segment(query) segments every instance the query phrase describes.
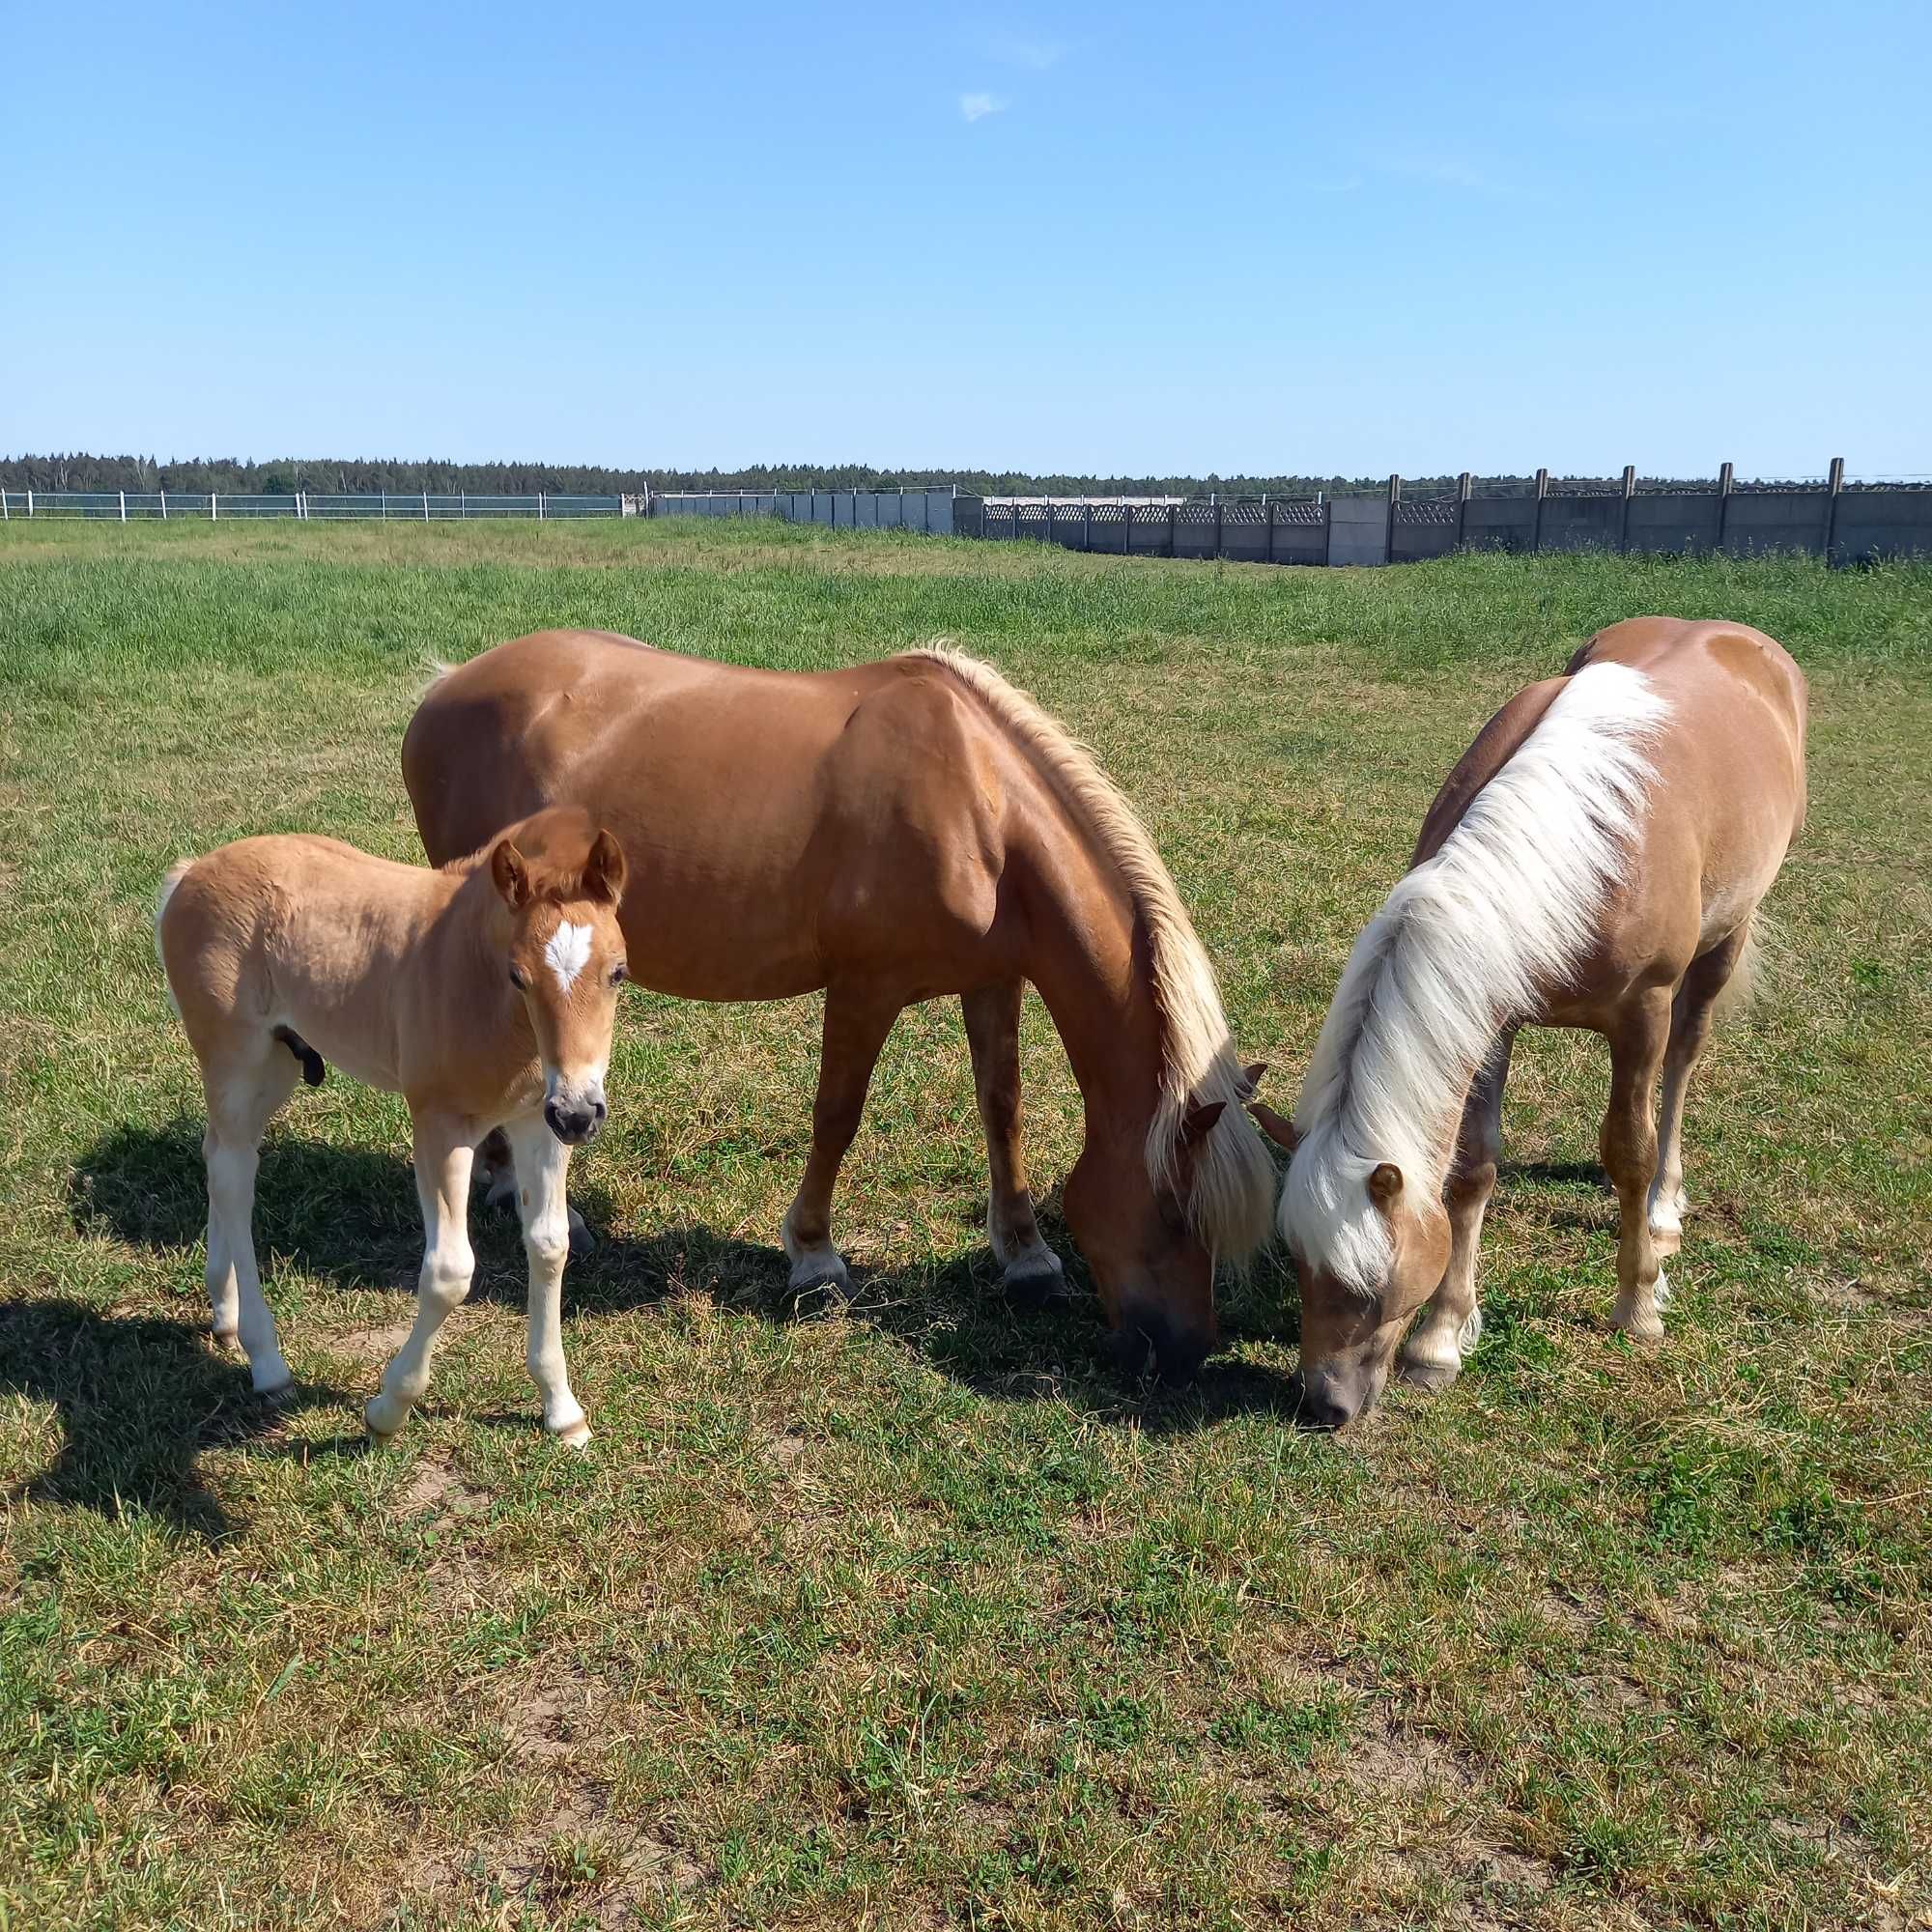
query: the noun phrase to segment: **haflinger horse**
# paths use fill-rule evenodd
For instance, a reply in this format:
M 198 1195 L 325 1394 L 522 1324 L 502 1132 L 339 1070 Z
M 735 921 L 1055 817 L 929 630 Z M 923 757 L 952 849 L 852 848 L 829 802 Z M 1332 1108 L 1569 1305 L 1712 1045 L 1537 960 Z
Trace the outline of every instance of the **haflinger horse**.
M 960 996 L 991 1171 L 988 1236 L 1009 1292 L 1022 1300 L 1062 1292 L 1064 1267 L 1038 1232 L 1020 1140 L 1018 1040 L 1023 980 L 1037 987 L 1060 1033 L 1085 1101 L 1085 1146 L 1064 1187 L 1065 1219 L 1087 1259 L 1124 1362 L 1185 1380 L 1214 1343 L 1213 1261 L 1243 1261 L 1269 1230 L 1274 1163 L 1240 1109 L 1250 1086 L 1233 1052 L 1213 971 L 1153 843 L 1121 791 L 1060 725 L 988 666 L 940 646 L 841 670 L 803 673 L 727 667 L 601 633 L 549 632 L 499 644 L 437 679 L 407 728 L 402 767 L 426 849 L 434 861 L 472 848 L 507 818 L 566 802 L 587 810 L 622 838 L 634 882 L 620 910 L 634 977 L 662 993 L 713 1001 L 769 1001 L 824 989 L 823 1037 L 810 1155 L 781 1230 L 793 1290 L 850 1284 L 830 1225 L 833 1190 L 887 1032 L 908 1004 Z
M 1258 1105 L 1263 1126 L 1292 1153 L 1278 1218 L 1301 1277 L 1303 1413 L 1320 1425 L 1341 1426 L 1378 1395 L 1400 1345 L 1403 1376 L 1425 1386 L 1446 1386 L 1481 1332 L 1475 1270 L 1481 1223 L 1496 1179 L 1502 1099 L 1514 1037 L 1524 1024 L 1592 1029 L 1608 1040 L 1612 1078 L 1600 1152 L 1621 1205 L 1614 1325 L 1644 1341 L 1660 1338 L 1667 1285 L 1659 1258 L 1677 1251 L 1685 1208 L 1682 1135 L 1687 1082 L 1710 1034 L 1715 1008 L 1747 959 L 1753 918 L 1805 815 L 1806 687 L 1798 667 L 1773 639 L 1742 625 L 1648 617 L 1598 632 L 1558 676 L 1522 690 L 1487 724 L 1449 777 L 1426 817 L 1409 869 L 1353 949 L 1314 1050 L 1292 1124 Z M 1662 1070 L 1662 1135 L 1652 1115 Z
M 621 846 L 579 810 L 536 813 L 440 871 L 391 863 L 330 838 L 298 835 L 244 838 L 169 870 L 156 902 L 156 943 L 172 999 L 197 1059 L 207 1099 L 208 1283 L 215 1336 L 242 1342 L 258 1391 L 279 1390 L 292 1380 L 258 1276 L 251 1226 L 259 1139 L 298 1077 L 321 1085 L 327 1062 L 409 1100 L 425 1238 L 415 1322 L 365 1410 L 376 1441 L 392 1439 L 426 1388 L 437 1332 L 468 1293 L 474 1264 L 467 1228 L 473 1150 L 498 1127 L 515 1150 L 529 1283 L 527 1360 L 551 1433 L 576 1446 L 589 1439 L 588 1422 L 568 1382 L 560 1333 L 560 1284 L 570 1238 L 565 1185 L 570 1150 L 595 1136 L 608 1114 L 604 1087 L 626 952 L 615 911 L 626 878 Z

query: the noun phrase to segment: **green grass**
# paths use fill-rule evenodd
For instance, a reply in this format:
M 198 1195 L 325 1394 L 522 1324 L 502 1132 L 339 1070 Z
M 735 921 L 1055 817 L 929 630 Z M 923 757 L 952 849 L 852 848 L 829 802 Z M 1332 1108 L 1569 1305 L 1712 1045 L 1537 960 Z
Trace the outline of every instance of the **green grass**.
M 1927 1321 L 1932 992 L 1932 567 L 1830 574 L 1811 563 L 1473 557 L 1366 574 L 1141 561 L 756 525 L 22 527 L 0 529 L 0 1925 L 1841 1926 L 1916 1924 L 1932 1904 L 1932 1331 Z M 409 1313 L 418 1239 L 402 1103 L 334 1079 L 283 1115 L 265 1152 L 257 1234 L 300 1393 L 268 1406 L 203 1332 L 199 1094 L 151 954 L 151 892 L 168 861 L 245 832 L 308 826 L 416 857 L 396 754 L 423 665 L 546 623 L 589 623 L 751 663 L 836 665 L 945 635 L 992 658 L 1076 725 L 1143 806 L 1219 965 L 1237 1036 L 1290 1095 L 1349 944 L 1398 871 L 1433 786 L 1490 709 L 1605 622 L 1648 610 L 1746 618 L 1784 639 L 1813 679 L 1813 817 L 1777 891 L 1774 967 L 1761 1005 L 1713 1049 L 1690 1102 L 1690 1219 L 1666 1344 L 1647 1352 L 1609 1335 L 1614 1208 L 1593 1167 L 1605 1058 L 1594 1039 L 1537 1034 L 1520 1047 L 1484 1271 L 1490 1329 L 1459 1386 L 1436 1401 L 1401 1394 L 1339 1439 L 1299 1435 L 1284 1412 L 1295 1298 L 1278 1259 L 1223 1291 L 1231 1347 L 1188 1395 L 1162 1398 L 1101 1372 L 1095 1313 L 1009 1314 L 982 1243 L 983 1164 L 956 1007 L 909 1013 L 891 1041 L 838 1207 L 861 1293 L 851 1309 L 787 1309 L 776 1230 L 806 1148 L 816 1003 L 723 1009 L 626 997 L 608 1133 L 573 1171 L 600 1247 L 568 1275 L 566 1347 L 598 1436 L 582 1459 L 546 1442 L 521 1361 L 521 1251 L 504 1222 L 479 1223 L 479 1281 L 398 1454 L 362 1454 L 358 1409 Z M 1030 1006 L 1024 1047 L 1035 1173 L 1050 1188 L 1077 1151 L 1078 1100 L 1042 1014 Z

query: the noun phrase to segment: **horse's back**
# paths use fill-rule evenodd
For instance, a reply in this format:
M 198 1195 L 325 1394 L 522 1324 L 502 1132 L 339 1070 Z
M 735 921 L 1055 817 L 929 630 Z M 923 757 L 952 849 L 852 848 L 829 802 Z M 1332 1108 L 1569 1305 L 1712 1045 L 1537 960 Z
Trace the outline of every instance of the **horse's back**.
M 500 645 L 438 679 L 406 732 L 403 769 L 427 851 L 437 861 L 475 849 L 504 824 L 551 804 L 580 804 L 615 834 L 632 870 L 624 909 L 634 975 L 659 990 L 724 1000 L 781 997 L 825 983 L 829 954 L 928 948 L 957 945 L 959 926 L 990 925 L 997 852 L 998 755 L 970 702 L 939 666 L 907 658 L 821 672 L 771 671 L 664 652 L 602 633 L 543 633 Z
M 1678 810 L 1699 808 L 1712 837 L 1753 838 L 1758 844 L 1776 844 L 1778 858 L 1802 826 L 1805 808 L 1805 745 L 1809 696 L 1803 672 L 1781 644 L 1762 631 L 1738 623 L 1642 616 L 1600 630 L 1572 660 L 1571 675 L 1594 663 L 1621 663 L 1640 671 L 1671 707 L 1670 723 L 1657 750 L 1661 785 L 1674 793 Z

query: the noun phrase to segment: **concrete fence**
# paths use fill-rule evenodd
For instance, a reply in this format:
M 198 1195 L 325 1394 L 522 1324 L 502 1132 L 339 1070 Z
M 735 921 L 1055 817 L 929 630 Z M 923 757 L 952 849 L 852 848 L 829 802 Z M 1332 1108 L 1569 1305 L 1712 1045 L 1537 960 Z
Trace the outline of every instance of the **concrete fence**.
M 942 535 L 978 533 L 956 528 L 953 504 L 960 499 L 952 485 L 921 490 L 876 491 L 798 490 L 756 493 L 654 492 L 648 499 L 648 515 L 661 516 L 777 517 L 786 521 L 856 528 L 902 528 Z
M 1550 489 L 1545 471 L 1530 490 L 1506 495 L 1477 496 L 1466 474 L 1453 495 L 1409 498 L 1395 476 L 1383 492 L 1252 503 L 1142 503 L 957 499 L 954 524 L 960 533 L 1006 540 L 1025 538 L 1098 553 L 1342 565 L 1373 565 L 1424 559 L 1463 549 L 1747 554 L 1794 550 L 1847 564 L 1890 555 L 1932 555 L 1932 490 L 1905 485 L 1848 485 L 1836 461 L 1827 480 L 1816 487 L 1736 487 L 1727 464 L 1711 489 L 1639 490 L 1628 469 L 1621 488 L 1577 495 Z

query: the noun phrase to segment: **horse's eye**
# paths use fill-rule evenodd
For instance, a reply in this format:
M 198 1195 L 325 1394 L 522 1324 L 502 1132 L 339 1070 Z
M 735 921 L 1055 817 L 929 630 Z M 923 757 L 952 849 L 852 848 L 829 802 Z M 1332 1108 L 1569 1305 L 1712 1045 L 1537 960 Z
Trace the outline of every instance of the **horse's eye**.
M 528 980 L 526 976 L 520 968 L 513 964 L 509 969 L 509 979 L 511 983 L 520 990 L 527 988 Z
M 627 980 L 628 976 L 627 966 L 623 963 L 619 963 L 612 968 L 610 977 L 610 982 L 612 986 L 619 985 Z

